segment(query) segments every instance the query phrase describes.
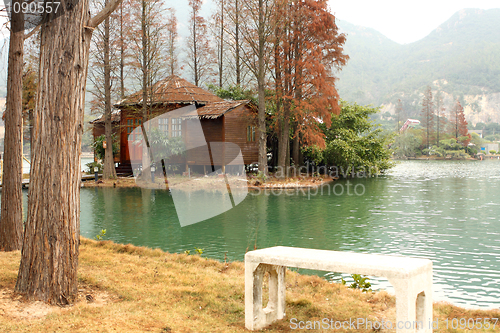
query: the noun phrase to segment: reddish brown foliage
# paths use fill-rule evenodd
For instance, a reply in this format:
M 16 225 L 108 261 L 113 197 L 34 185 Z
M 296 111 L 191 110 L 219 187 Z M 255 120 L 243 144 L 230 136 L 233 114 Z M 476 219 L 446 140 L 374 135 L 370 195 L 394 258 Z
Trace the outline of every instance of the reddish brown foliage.
M 338 94 L 335 86 L 335 79 L 331 70 L 343 66 L 349 57 L 343 53 L 343 47 L 346 37 L 338 32 L 334 16 L 328 10 L 327 1 L 321 0 L 309 0 L 298 2 L 291 2 L 287 0 L 279 0 L 277 4 L 277 11 L 275 41 L 275 58 L 274 67 L 276 84 L 277 116 L 285 122 L 292 118 L 295 123 L 293 136 L 300 135 L 302 143 L 324 146 L 324 137 L 318 126 L 321 121 L 330 126 L 332 113 L 338 115 L 340 111 Z

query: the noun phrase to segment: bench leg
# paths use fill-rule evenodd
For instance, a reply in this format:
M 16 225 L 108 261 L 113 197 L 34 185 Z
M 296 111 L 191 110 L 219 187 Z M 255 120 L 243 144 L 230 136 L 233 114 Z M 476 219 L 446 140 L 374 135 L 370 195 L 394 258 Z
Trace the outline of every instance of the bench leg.
M 245 262 L 245 327 L 250 330 L 254 330 L 263 328 L 269 325 L 275 321 L 283 318 L 285 314 L 285 275 L 286 267 L 263 264 L 257 264 L 249 262 Z M 267 271 L 270 275 L 269 280 L 269 301 L 267 307 L 263 309 L 262 300 L 262 288 L 264 275 Z
M 396 333 L 432 332 L 433 307 L 432 298 L 432 270 L 423 273 L 410 279 L 390 279 L 389 282 L 394 286 L 396 293 L 396 323 L 393 323 L 393 328 L 396 328 Z

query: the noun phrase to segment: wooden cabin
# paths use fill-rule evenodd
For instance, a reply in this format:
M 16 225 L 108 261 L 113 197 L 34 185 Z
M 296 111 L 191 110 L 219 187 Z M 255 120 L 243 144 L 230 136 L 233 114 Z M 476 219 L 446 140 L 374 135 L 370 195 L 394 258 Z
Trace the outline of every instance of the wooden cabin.
M 245 165 L 257 162 L 258 158 L 258 144 L 256 134 L 256 108 L 250 101 L 226 101 L 208 91 L 198 87 L 177 76 L 171 76 L 156 83 L 153 87 L 152 102 L 148 104 L 148 114 L 147 119 L 156 119 L 158 128 L 170 137 L 182 136 L 188 145 L 194 141 L 204 140 L 217 150 L 217 143 L 235 143 L 241 150 Z M 134 140 L 135 129 L 142 124 L 143 117 L 142 90 L 131 95 L 114 106 L 118 109 L 113 119 L 113 130 L 120 139 L 117 173 L 132 172 L 132 162 L 140 162 L 142 155 L 142 147 L 136 145 L 129 152 L 129 139 Z M 196 155 L 196 150 L 188 152 L 178 163 L 198 170 L 207 170 L 207 166 L 216 166 L 227 165 L 227 163 L 216 158 L 208 160 L 206 156 Z M 203 131 L 204 138 L 197 137 L 189 130 L 194 117 L 188 118 L 169 117 L 169 113 L 179 109 L 188 105 L 195 105 L 197 117 Z M 94 126 L 94 138 L 102 134 L 104 126 L 103 120 L 97 119 L 92 122 Z M 226 154 L 211 154 L 218 157 L 227 155 Z M 228 156 L 233 156 L 233 152 L 227 152 Z

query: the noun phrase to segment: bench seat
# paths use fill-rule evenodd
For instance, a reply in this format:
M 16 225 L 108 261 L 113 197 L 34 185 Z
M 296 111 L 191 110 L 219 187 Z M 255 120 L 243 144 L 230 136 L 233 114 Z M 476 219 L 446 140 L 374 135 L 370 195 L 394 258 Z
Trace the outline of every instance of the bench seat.
M 396 292 L 396 311 L 397 323 L 393 323 L 397 332 L 415 332 L 418 325 L 422 325 L 422 332 L 432 332 L 429 325 L 432 321 L 432 262 L 427 259 L 412 258 L 408 257 L 357 253 L 278 246 L 249 252 L 245 256 L 245 322 L 246 328 L 252 330 L 264 328 L 277 320 L 284 318 L 285 314 L 285 275 L 286 267 L 293 267 L 342 273 L 378 276 L 387 278 L 394 287 Z M 267 307 L 263 310 L 262 301 L 262 289 L 263 277 L 267 271 L 269 275 L 269 301 Z

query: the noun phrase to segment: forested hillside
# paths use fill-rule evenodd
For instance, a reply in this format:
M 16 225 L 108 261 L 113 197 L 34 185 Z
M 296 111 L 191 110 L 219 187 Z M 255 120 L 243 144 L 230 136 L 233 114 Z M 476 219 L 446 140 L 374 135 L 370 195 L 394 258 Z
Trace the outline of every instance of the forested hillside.
M 500 9 L 483 10 L 475 9 L 465 9 L 458 12 L 426 37 L 414 43 L 401 45 L 390 40 L 375 30 L 352 25 L 343 21 L 338 22 L 339 28 L 348 35 L 345 49 L 350 58 L 348 63 L 339 74 L 338 88 L 342 98 L 363 104 L 384 105 L 387 111 L 392 112 L 397 99 L 401 99 L 407 116 L 417 116 L 420 110 L 422 93 L 426 86 L 431 85 L 434 92 L 440 89 L 444 94 L 445 104 L 451 104 L 454 99 L 459 98 L 465 107 L 467 116 L 472 122 L 483 121 L 500 121 L 500 116 L 497 111 L 500 99 L 500 26 Z

